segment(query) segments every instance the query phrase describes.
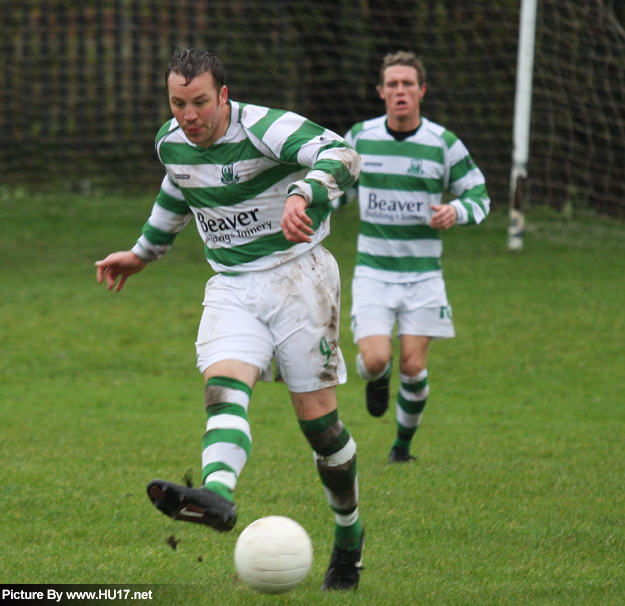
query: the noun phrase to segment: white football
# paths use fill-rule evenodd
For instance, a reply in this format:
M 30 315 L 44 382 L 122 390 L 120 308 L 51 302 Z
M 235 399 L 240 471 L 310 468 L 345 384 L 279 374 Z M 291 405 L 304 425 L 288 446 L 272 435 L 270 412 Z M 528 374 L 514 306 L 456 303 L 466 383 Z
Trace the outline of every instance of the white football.
M 254 589 L 264 594 L 280 594 L 292 590 L 304 580 L 311 568 L 313 553 L 311 541 L 305 529 L 292 519 L 281 516 L 268 516 L 255 521 L 245 528 L 238 538 L 235 548 L 234 559 L 237 572 L 242 581 Z

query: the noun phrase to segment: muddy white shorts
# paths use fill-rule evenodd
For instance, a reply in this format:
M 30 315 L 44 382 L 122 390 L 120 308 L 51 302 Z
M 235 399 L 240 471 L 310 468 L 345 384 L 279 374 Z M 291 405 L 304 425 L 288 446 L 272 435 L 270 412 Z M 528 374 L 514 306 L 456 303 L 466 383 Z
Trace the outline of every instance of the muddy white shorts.
M 275 358 L 275 379 L 284 381 L 291 392 L 297 393 L 313 391 L 346 382 L 347 376 L 344 360 L 338 344 L 340 301 L 340 282 L 338 266 L 333 256 L 319 244 L 307 253 L 275 268 L 259 272 L 242 273 L 234 276 L 216 275 L 207 282 L 204 307 L 196 344 L 198 367 L 201 372 L 216 362 L 232 359 L 256 366 L 261 372 L 260 379 L 271 381 L 271 361 Z
M 352 281 L 352 328 L 355 343 L 365 337 L 377 335 L 392 336 L 395 323 L 397 323 L 397 336 L 404 335 L 428 336 L 434 338 L 453 338 L 455 334 L 452 318 L 452 311 L 447 298 L 443 277 L 435 277 L 412 283 L 388 283 L 368 277 L 357 276 Z

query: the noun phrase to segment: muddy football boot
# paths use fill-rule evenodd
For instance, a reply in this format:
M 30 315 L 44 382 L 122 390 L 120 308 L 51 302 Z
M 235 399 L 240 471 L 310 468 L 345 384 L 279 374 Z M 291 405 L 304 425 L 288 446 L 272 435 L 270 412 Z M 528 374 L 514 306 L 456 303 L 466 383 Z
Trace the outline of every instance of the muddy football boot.
M 347 551 L 334 547 L 332 552 L 330 564 L 326 573 L 321 589 L 322 591 L 333 590 L 343 590 L 356 589 L 358 585 L 362 568 L 364 541 L 365 534 L 364 529 L 359 546 L 354 551 Z
M 409 454 L 408 450 L 400 447 L 393 447 L 390 452 L 389 457 L 389 463 L 407 463 L 416 460 L 416 457 Z
M 380 417 L 387 411 L 389 404 L 389 392 L 390 374 L 388 377 L 384 377 L 374 380 L 368 382 L 366 386 L 366 403 L 368 412 L 375 417 Z
M 220 495 L 204 488 L 195 488 L 179 485 L 161 480 L 152 480 L 148 485 L 147 489 L 148 495 L 157 509 L 173 519 L 207 525 L 219 531 L 229 531 L 235 526 L 237 519 L 235 505 Z

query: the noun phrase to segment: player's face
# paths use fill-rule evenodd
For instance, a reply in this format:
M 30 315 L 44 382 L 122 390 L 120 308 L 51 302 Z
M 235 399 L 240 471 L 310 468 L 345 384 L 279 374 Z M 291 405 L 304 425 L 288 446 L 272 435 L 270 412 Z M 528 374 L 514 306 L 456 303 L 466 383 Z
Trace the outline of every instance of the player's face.
M 229 124 L 230 114 L 230 107 L 227 101 L 228 95 L 226 86 L 222 86 L 219 91 L 215 86 L 213 76 L 208 72 L 202 73 L 186 85 L 184 76 L 171 72 L 168 78 L 168 90 L 170 107 L 173 114 L 183 131 L 189 140 L 199 146 L 207 148 L 224 135 Z
M 401 65 L 394 65 L 387 68 L 384 72 L 384 83 L 379 89 L 380 96 L 384 100 L 389 121 L 389 126 L 405 125 L 414 128 L 420 124 L 420 101 L 425 94 L 426 86 L 419 84 L 417 71 L 414 67 Z

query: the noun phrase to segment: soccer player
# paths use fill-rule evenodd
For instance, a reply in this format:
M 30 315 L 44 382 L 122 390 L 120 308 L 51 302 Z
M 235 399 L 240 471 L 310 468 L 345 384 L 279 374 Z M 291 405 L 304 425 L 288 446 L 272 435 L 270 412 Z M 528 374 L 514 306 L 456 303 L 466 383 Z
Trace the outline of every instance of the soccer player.
M 359 584 L 365 530 L 358 511 L 356 443 L 339 418 L 335 386 L 346 381 L 345 364 L 338 344 L 340 285 L 337 262 L 320 243 L 328 234 L 331 201 L 344 193 L 357 179 L 361 162 L 356 152 L 339 136 L 293 113 L 229 100 L 224 69 L 218 57 L 207 51 L 190 48 L 174 55 L 165 74 L 172 118 L 161 127 L 156 138 L 156 149 L 166 173 L 149 218 L 136 245 L 129 251 L 117 252 L 96 263 L 98 283 L 105 281 L 109 290 L 120 291 L 128 278 L 167 253 L 177 235 L 193 218 L 204 244 L 207 260 L 217 274 L 208 281 L 196 346 L 198 367 L 206 382 L 204 399 L 208 420 L 202 442 L 202 487 L 194 488 L 154 479 L 147 486 L 148 496 L 160 511 L 175 519 L 204 524 L 222 532 L 233 529 L 237 516 L 232 493 L 250 452 L 252 438 L 246 410 L 257 380 L 271 380 L 271 364 L 275 358 L 276 376 L 286 383 L 300 428 L 311 446 L 329 504 L 335 513 L 334 547 L 322 590 L 353 589 Z
M 464 145 L 453 133 L 420 115 L 420 103 L 426 92 L 426 74 L 422 63 L 413 53 L 399 52 L 386 56 L 381 67 L 378 90 L 387 114 L 353 125 L 345 139 L 360 153 L 363 163 L 357 189 L 361 222 L 356 266 L 353 281 L 352 327 L 359 350 L 357 361 L 358 372 L 366 381 L 366 402 L 369 413 L 375 417 L 383 416 L 388 407 L 392 357 L 392 336 L 395 324 L 400 342 L 400 384 L 396 407 L 397 435 L 389 454 L 389 462 L 405 463 L 415 459 L 410 453 L 411 441 L 420 423 L 429 392 L 427 365 L 427 355 L 432 339 L 454 337 L 452 310 L 447 298 L 441 267 L 442 244 L 439 232 L 455 225 L 472 225 L 481 223 L 489 213 L 490 203 L 483 176 Z M 441 203 L 445 190 L 454 198 L 447 203 Z

